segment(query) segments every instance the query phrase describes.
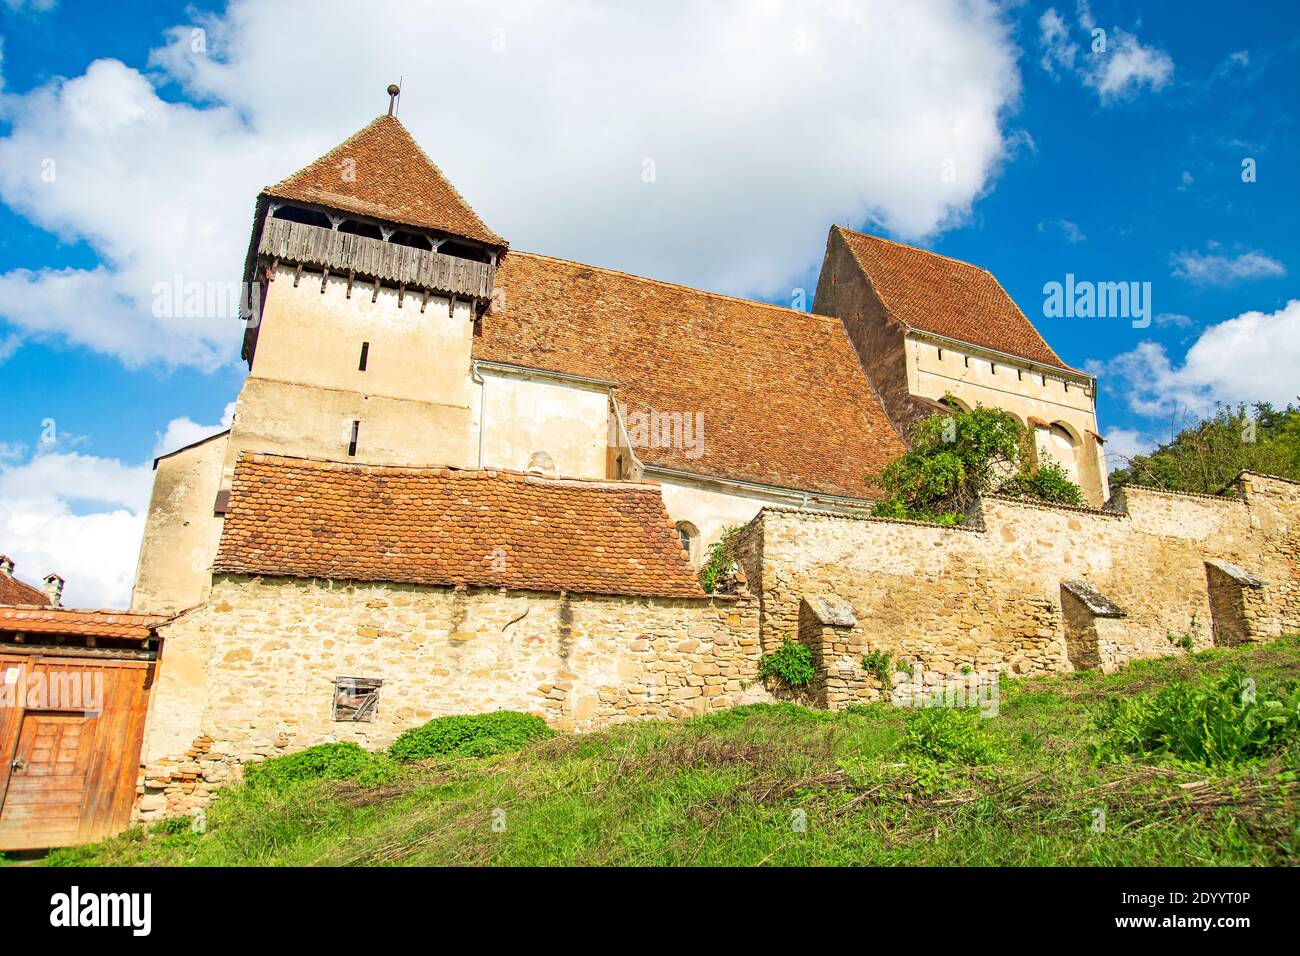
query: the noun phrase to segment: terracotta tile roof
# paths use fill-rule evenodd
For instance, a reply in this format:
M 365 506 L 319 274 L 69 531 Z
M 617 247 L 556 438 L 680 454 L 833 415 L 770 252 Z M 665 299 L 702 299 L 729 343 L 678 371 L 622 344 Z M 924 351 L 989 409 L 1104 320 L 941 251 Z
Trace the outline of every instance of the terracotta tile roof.
M 81 610 L 60 608 L 0 607 L 0 632 L 49 633 L 71 635 L 144 639 L 154 636 L 154 630 L 172 619 L 166 615 L 143 614 L 112 610 Z
M 845 241 L 889 313 L 909 328 L 944 336 L 1073 372 L 1055 353 L 991 273 L 977 266 L 911 246 L 834 226 Z
M 489 229 L 395 117 L 383 115 L 306 167 L 262 192 L 266 195 L 309 202 L 401 224 L 434 229 L 504 248 L 508 243 Z M 340 166 L 346 160 L 354 161 L 355 179 L 344 179 Z
M 475 358 L 617 381 L 616 395 L 629 412 L 703 413 L 703 452 L 696 457 L 684 447 L 638 447 L 635 454 L 645 463 L 698 474 L 858 498 L 874 495 L 864 478 L 906 450 L 878 402 L 841 323 L 835 319 L 693 289 L 539 255 L 512 251 L 497 271 L 496 287 L 502 295 L 484 317 L 473 347 Z
M 38 588 L 4 574 L 0 574 L 0 605 L 31 605 L 44 606 L 50 603 L 46 594 Z
M 658 487 L 652 484 L 542 478 L 515 472 L 363 465 L 244 453 L 237 464 L 215 572 L 426 584 L 501 587 L 530 590 L 687 597 L 702 596 L 697 580 L 667 515 Z

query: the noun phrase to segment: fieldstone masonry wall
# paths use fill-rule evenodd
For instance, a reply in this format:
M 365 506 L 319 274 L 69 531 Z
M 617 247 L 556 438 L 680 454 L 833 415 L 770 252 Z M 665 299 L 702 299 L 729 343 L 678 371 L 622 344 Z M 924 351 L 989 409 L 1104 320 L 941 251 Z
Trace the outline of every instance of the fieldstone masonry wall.
M 207 602 L 168 625 L 144 743 L 138 814 L 142 819 L 189 812 L 205 804 L 214 788 L 241 775 L 243 763 L 323 742 L 351 740 L 374 750 L 433 716 L 507 708 L 538 713 L 559 729 L 586 730 L 637 718 L 677 718 L 771 698 L 757 678 L 759 659 L 789 636 L 809 644 L 820 671 L 815 686 L 796 696 L 803 702 L 836 708 L 889 695 L 879 678 L 862 667 L 862 655 L 879 649 L 910 665 L 918 688 L 964 672 L 1050 673 L 1183 652 L 1186 635 L 1194 648 L 1272 638 L 1300 630 L 1300 483 L 1244 474 L 1231 498 L 1126 489 L 1100 512 L 992 498 L 979 501 L 966 528 L 772 508 L 760 512 L 738 540 L 738 565 L 749 592 L 698 600 L 583 596 L 218 575 Z M 374 722 L 335 722 L 330 709 L 336 677 L 383 680 Z
M 941 527 L 901 521 L 768 508 L 744 531 L 739 550 L 751 588 L 760 593 L 762 645 L 769 652 L 787 636 L 812 637 L 804 599 L 809 596 L 847 601 L 858 624 L 827 643 L 826 628 L 817 629 L 815 657 L 842 646 L 838 659 L 880 649 L 928 673 L 1005 670 L 1018 674 L 1040 674 L 1093 665 L 1111 669 L 1133 659 L 1179 653 L 1186 634 L 1194 649 L 1212 646 L 1224 603 L 1212 607 L 1206 562 L 1226 562 L 1244 569 L 1260 586 L 1237 586 L 1233 596 L 1242 608 L 1233 627 L 1247 640 L 1264 640 L 1300 630 L 1300 483 L 1246 474 L 1236 483 L 1236 497 L 1188 495 L 1133 488 L 1117 493 L 1107 510 L 1075 509 L 991 497 L 979 502 L 967 527 Z M 1075 607 L 1061 594 L 1064 582 L 1086 582 L 1123 610 L 1122 617 Z M 881 695 L 862 674 L 841 680 L 831 707 Z M 1066 638 L 1071 631 L 1087 642 L 1072 649 Z
M 583 730 L 638 718 L 679 718 L 769 698 L 756 678 L 759 653 L 757 602 L 747 595 L 698 600 L 562 595 L 532 592 L 470 591 L 391 584 L 353 585 L 312 580 L 218 576 L 208 602 L 166 628 L 164 651 L 144 741 L 139 816 L 146 819 L 189 812 L 205 804 L 213 787 L 241 775 L 243 763 L 325 742 L 354 741 L 370 749 L 385 747 L 403 730 L 442 715 L 510 709 L 540 714 L 558 729 Z M 384 681 L 374 722 L 335 722 L 331 710 L 335 677 L 377 678 Z

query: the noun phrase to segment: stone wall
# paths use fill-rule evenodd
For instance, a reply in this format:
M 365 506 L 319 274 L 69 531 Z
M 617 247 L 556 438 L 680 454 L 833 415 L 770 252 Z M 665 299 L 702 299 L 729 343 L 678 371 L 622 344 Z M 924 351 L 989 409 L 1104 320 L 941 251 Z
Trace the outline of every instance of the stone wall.
M 747 595 L 695 600 L 589 596 L 286 579 L 217 576 L 207 603 L 164 628 L 165 645 L 144 742 L 140 814 L 143 819 L 189 812 L 205 803 L 212 788 L 238 775 L 243 763 L 325 742 L 354 741 L 369 749 L 383 748 L 402 731 L 437 716 L 509 709 L 539 714 L 559 730 L 585 730 L 638 718 L 679 718 L 769 698 L 756 676 L 759 656 L 757 602 Z M 331 719 L 335 677 L 375 678 L 383 681 L 374 722 L 339 722 Z
M 1195 650 L 1213 645 L 1214 623 L 1207 580 L 1207 561 L 1230 562 L 1262 583 L 1243 590 L 1250 639 L 1265 639 L 1300 630 L 1300 544 L 1300 483 L 1245 474 L 1232 498 L 1127 489 L 1112 498 L 1111 510 L 1088 510 L 993 498 L 979 502 L 967 527 L 940 527 L 909 522 L 766 508 L 744 532 L 738 551 L 751 588 L 759 594 L 763 647 L 770 651 L 786 637 L 809 635 L 806 602 L 829 597 L 849 603 L 857 624 L 813 652 L 823 656 L 838 643 L 846 650 L 829 663 L 842 669 L 868 651 L 882 650 L 925 671 L 952 674 L 965 670 L 1038 674 L 1070 670 L 1090 660 L 1109 670 L 1133 659 L 1179 653 L 1186 634 Z M 1087 614 L 1072 631 L 1087 643 L 1070 648 L 1064 608 L 1080 615 L 1061 594 L 1065 581 L 1086 582 L 1121 609 L 1122 616 Z M 842 680 L 842 699 L 876 697 L 863 676 Z

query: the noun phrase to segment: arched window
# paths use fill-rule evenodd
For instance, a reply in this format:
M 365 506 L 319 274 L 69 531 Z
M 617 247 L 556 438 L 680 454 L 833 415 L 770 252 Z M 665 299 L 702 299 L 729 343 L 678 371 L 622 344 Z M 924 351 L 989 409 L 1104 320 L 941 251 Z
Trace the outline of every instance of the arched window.
M 1053 459 L 1061 465 L 1072 481 L 1078 482 L 1079 478 L 1077 449 L 1079 444 L 1072 431 L 1061 423 L 1052 423 L 1048 431 L 1046 449 Z
M 676 522 L 676 529 L 680 543 L 693 565 L 697 563 L 697 556 L 699 536 L 699 531 L 690 521 Z

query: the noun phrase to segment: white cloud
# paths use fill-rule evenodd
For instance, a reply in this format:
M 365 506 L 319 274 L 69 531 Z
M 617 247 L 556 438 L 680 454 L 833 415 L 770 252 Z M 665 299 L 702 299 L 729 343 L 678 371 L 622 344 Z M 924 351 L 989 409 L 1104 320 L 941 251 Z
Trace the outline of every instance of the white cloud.
M 1095 91 L 1103 104 L 1134 98 L 1144 88 L 1154 91 L 1162 90 L 1172 79 L 1175 65 L 1168 53 L 1156 47 L 1144 44 L 1133 34 L 1118 27 L 1106 31 L 1098 26 L 1086 3 L 1080 2 L 1078 13 L 1078 25 L 1087 37 L 1086 51 L 1072 36 L 1070 24 L 1053 8 L 1048 8 L 1039 18 L 1039 44 L 1042 52 L 1040 65 L 1053 76 L 1063 74 L 1072 75 Z
M 153 453 L 155 458 L 188 446 L 229 428 L 232 424 L 236 403 L 232 401 L 225 408 L 220 422 L 216 425 L 209 425 L 197 423 L 187 417 L 176 418 L 169 422 L 164 432 L 158 433 Z
M 1256 250 L 1232 256 L 1215 252 L 1212 245 L 1210 253 L 1186 251 L 1175 254 L 1170 258 L 1173 268 L 1172 275 L 1200 285 L 1226 285 L 1245 280 L 1283 276 L 1287 272 L 1282 263 Z
M 1136 429 L 1111 429 L 1106 433 L 1105 458 L 1108 472 L 1127 466 L 1132 457 L 1149 452 L 1159 443 Z
M 1300 300 L 1292 300 L 1274 313 L 1250 311 L 1204 329 L 1179 365 L 1171 361 L 1163 345 L 1149 341 L 1100 365 L 1104 389 L 1125 392 L 1129 406 L 1138 414 L 1151 417 L 1177 415 L 1186 411 L 1200 416 L 1213 411 L 1216 402 L 1230 403 L 1265 401 L 1281 406 L 1296 400 L 1300 387 L 1294 371 L 1300 367 Z
M 1078 225 L 1072 221 L 1061 219 L 1050 223 L 1057 228 L 1068 243 L 1075 244 L 1086 240 L 1086 236 Z M 1041 222 L 1037 224 L 1039 232 L 1045 232 L 1049 223 Z
M 83 239 L 100 255 L 98 268 L 16 269 L 0 276 L 0 316 L 28 336 L 53 336 L 120 358 L 128 365 L 156 362 L 210 369 L 230 358 L 242 328 L 233 317 L 159 318 L 152 315 L 153 286 L 179 275 L 196 282 L 237 281 L 249 233 L 251 201 L 271 167 L 272 143 L 254 141 L 233 111 L 222 107 L 201 110 L 160 100 L 144 75 L 114 60 L 99 60 L 76 79 L 52 83 L 27 94 L 0 96 L 0 119 L 13 124 L 9 137 L 0 140 L 0 199 L 29 220 L 68 241 Z
M 1193 323 L 1192 317 L 1179 313 L 1159 313 L 1154 318 L 1156 325 L 1159 326 L 1171 325 L 1177 328 L 1185 328 L 1190 327 Z
M 384 86 L 405 74 L 400 117 L 492 227 L 520 247 L 743 294 L 782 295 L 819 260 L 830 224 L 872 221 L 904 238 L 922 239 L 963 218 L 1009 155 L 1003 121 L 1020 95 L 1015 47 L 1004 8 L 987 0 L 780 3 L 773 0 L 593 6 L 587 2 L 371 3 L 366 18 L 384 29 L 357 30 L 354 6 L 341 0 L 270 4 L 234 0 L 223 15 L 175 29 L 152 58 L 150 76 L 112 60 L 94 63 L 79 77 L 0 99 L 0 116 L 13 130 L 0 144 L 0 198 L 33 221 L 67 238 L 84 238 L 104 260 L 100 270 L 16 272 L 0 277 L 0 314 L 26 334 L 56 336 L 135 362 L 163 361 L 208 367 L 233 357 L 239 327 L 226 320 L 164 321 L 150 315 L 150 288 L 178 273 L 206 281 L 239 278 L 255 193 L 332 147 L 387 107 Z M 163 101 L 152 84 L 178 81 L 204 108 Z M 41 181 L 44 159 L 56 160 L 56 182 Z M 641 179 L 646 158 L 655 162 L 655 182 Z
M 4 4 L 9 10 L 14 11 L 28 10 L 34 12 L 46 12 L 52 10 L 57 4 L 57 0 L 3 0 Z
M 8 446 L 0 446 L 0 551 L 15 558 L 22 579 L 35 584 L 52 570 L 65 577 L 64 604 L 75 607 L 128 607 L 153 479 L 150 462 L 132 465 L 117 460 L 45 448 L 26 461 L 12 462 L 26 453 L 26 448 L 15 448 L 12 456 L 3 453 Z M 221 425 L 200 425 L 187 418 L 172 420 L 159 438 L 159 446 L 177 440 L 182 445 L 228 426 L 233 406 L 228 406 Z
M 128 604 L 152 477 L 148 465 L 126 466 L 119 461 L 76 454 L 38 454 L 25 464 L 0 465 L 0 549 L 15 559 L 20 578 L 35 584 L 52 570 L 65 578 L 64 604 L 79 607 L 123 607 Z M 101 510 L 84 513 L 74 505 L 96 504 Z

